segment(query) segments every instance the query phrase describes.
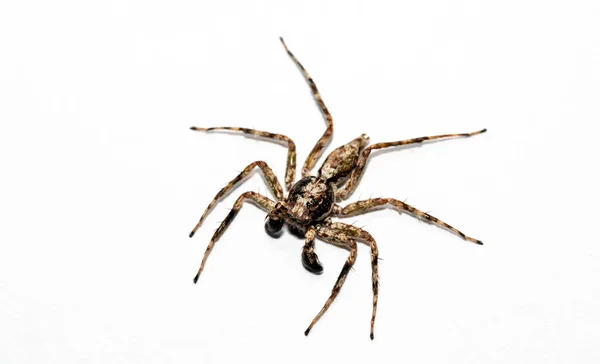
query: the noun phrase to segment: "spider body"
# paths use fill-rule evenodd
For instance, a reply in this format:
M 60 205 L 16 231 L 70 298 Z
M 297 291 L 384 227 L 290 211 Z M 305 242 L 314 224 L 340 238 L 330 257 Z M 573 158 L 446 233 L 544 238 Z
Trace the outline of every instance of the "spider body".
M 230 212 L 216 230 L 206 250 L 194 281 L 196 283 L 215 244 L 240 210 L 244 201 L 249 200 L 267 213 L 265 229 L 270 236 L 277 237 L 286 223 L 293 233 L 306 239 L 301 254 L 302 265 L 310 272 L 318 274 L 324 270 L 314 249 L 315 238 L 348 249 L 349 255 L 326 302 L 305 331 L 306 336 L 337 296 L 356 259 L 358 241 L 369 245 L 371 253 L 373 304 L 369 337 L 373 337 L 378 298 L 378 248 L 375 239 L 365 230 L 348 224 L 332 221 L 336 217 L 341 218 L 371 212 L 385 205 L 451 231 L 466 240 L 481 245 L 481 241 L 468 236 L 452 226 L 433 216 L 401 201 L 393 198 L 374 198 L 355 202 L 342 207 L 336 203 L 349 197 L 356 187 L 372 150 L 407 145 L 431 140 L 458 137 L 468 137 L 483 133 L 486 129 L 470 133 L 437 135 L 390 142 L 379 143 L 367 146 L 368 137 L 364 134 L 331 152 L 314 177 L 311 171 L 331 137 L 333 130 L 333 121 L 313 80 L 281 39 L 284 48 L 303 74 L 311 89 L 314 97 L 326 120 L 327 128 L 308 156 L 302 168 L 302 178 L 294 183 L 296 168 L 295 143 L 285 135 L 238 127 L 190 128 L 199 131 L 229 130 L 288 144 L 288 152 L 285 185 L 289 193 L 285 195 L 279 181 L 269 166 L 263 160 L 250 163 L 244 170 L 217 193 L 190 234 L 191 238 L 215 204 L 257 167 L 261 170 L 266 182 L 276 201 L 254 192 L 246 192 L 239 196 Z
M 323 220 L 330 214 L 334 204 L 334 188 L 331 182 L 329 182 L 319 177 L 307 176 L 298 181 L 292 188 L 284 204 L 286 217 L 303 226 L 307 226 Z
M 354 169 L 358 161 L 359 153 L 368 141 L 368 137 L 364 135 L 334 150 L 327 158 L 319 170 L 318 176 L 307 176 L 301 179 L 292 186 L 288 196 L 283 204 L 276 206 L 268 218 L 273 219 L 282 218 L 294 221 L 293 227 L 304 233 L 304 227 L 320 222 L 330 216 L 335 202 L 335 196 L 336 182 L 345 177 Z

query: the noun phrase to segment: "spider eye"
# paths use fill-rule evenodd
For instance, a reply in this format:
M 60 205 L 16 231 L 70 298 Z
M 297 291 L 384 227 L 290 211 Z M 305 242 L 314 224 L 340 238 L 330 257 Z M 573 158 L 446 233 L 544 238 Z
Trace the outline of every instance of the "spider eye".
M 266 222 L 265 224 L 265 228 L 266 232 L 272 237 L 277 238 L 282 234 L 280 234 L 284 223 L 283 219 L 275 219 L 268 217 Z

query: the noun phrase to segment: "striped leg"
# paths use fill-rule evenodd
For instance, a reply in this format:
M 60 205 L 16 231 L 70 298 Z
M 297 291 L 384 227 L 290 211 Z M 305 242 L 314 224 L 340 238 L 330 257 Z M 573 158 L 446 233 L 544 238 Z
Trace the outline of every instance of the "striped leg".
M 335 222 L 330 225 L 331 228 L 339 230 L 352 237 L 370 244 L 371 254 L 372 276 L 373 302 L 372 316 L 371 320 L 370 333 L 371 341 L 374 337 L 374 326 L 377 310 L 379 281 L 378 280 L 378 248 L 375 239 L 366 231 L 360 228 L 347 224 L 339 222 Z
M 207 128 L 195 127 L 191 127 L 192 130 L 209 132 L 210 131 L 218 130 L 237 131 L 259 137 L 261 137 L 278 141 L 286 142 L 288 146 L 287 164 L 285 178 L 285 184 L 288 190 L 290 190 L 294 182 L 296 169 L 296 147 L 294 142 L 288 137 L 284 135 L 251 129 L 236 127 L 213 127 Z
M 261 171 L 262 171 L 268 187 L 270 188 L 277 200 L 283 200 L 283 191 L 281 186 L 275 175 L 268 165 L 263 161 L 257 161 L 250 164 L 237 176 L 218 192 L 205 210 L 197 224 L 189 234 L 190 238 L 194 235 L 196 231 L 200 226 L 210 211 L 218 201 L 222 197 L 237 184 L 245 178 L 255 167 L 259 167 Z
M 425 212 L 419 210 L 401 201 L 390 198 L 372 198 L 374 199 L 365 200 L 352 203 L 341 209 L 338 208 L 334 210 L 335 215 L 341 217 L 353 216 L 369 212 L 380 206 L 391 205 L 399 210 L 408 212 L 414 216 L 430 223 L 434 223 L 443 228 L 447 229 L 463 238 L 463 239 L 480 245 L 484 245 L 481 241 L 468 236 L 463 233 L 452 226 Z
M 357 253 L 357 245 L 355 240 L 341 231 L 339 230 L 333 229 L 327 226 L 318 226 L 316 233 L 319 238 L 336 245 L 340 245 L 349 249 L 350 249 L 350 253 L 333 288 L 330 296 L 319 313 L 314 318 L 309 326 L 305 331 L 305 335 L 308 335 L 311 329 L 327 310 L 338 294 L 347 276 L 355 261 Z
M 324 103 L 315 83 L 306 70 L 288 48 L 283 39 L 284 38 L 280 38 L 282 44 L 290 57 L 301 71 L 303 74 L 310 87 L 314 97 L 322 113 L 326 120 L 327 125 L 327 129 L 310 152 L 302 168 L 302 176 L 304 177 L 309 175 L 317 160 L 322 153 L 324 148 L 331 138 L 333 131 L 333 122 L 332 117 Z
M 480 134 L 486 132 L 486 128 L 472 133 L 452 134 L 448 134 L 415 138 L 401 141 L 379 143 L 371 145 L 364 149 L 359 159 L 355 168 L 345 185 L 338 189 L 336 196 L 337 200 L 343 200 L 349 197 L 353 193 L 356 188 L 362 174 L 368 158 L 372 150 L 418 143 L 422 143 L 424 141 L 446 138 L 461 137 L 468 137 Z
M 197 283 L 200 273 L 203 271 L 206 261 L 216 242 L 238 213 L 245 199 L 249 199 L 262 209 L 268 212 L 272 210 L 275 206 L 276 203 L 266 197 L 254 192 L 245 192 L 236 201 L 233 207 L 217 229 L 214 234 L 205 252 L 199 269 L 196 276 L 194 278 L 194 283 Z

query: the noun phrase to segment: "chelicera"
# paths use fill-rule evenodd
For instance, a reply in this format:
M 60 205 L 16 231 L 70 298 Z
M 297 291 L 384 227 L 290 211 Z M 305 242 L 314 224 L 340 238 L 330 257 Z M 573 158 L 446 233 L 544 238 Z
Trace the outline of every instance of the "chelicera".
M 349 250 L 349 255 L 327 301 L 305 331 L 306 336 L 335 299 L 356 259 L 358 241 L 368 244 L 371 250 L 373 304 L 370 329 L 370 336 L 373 340 L 378 297 L 378 252 L 377 243 L 367 231 L 349 224 L 331 221 L 333 217 L 342 218 L 366 213 L 383 206 L 391 207 L 451 231 L 467 241 L 482 245 L 481 241 L 468 236 L 450 225 L 427 213 L 394 198 L 374 198 L 355 202 L 342 207 L 337 202 L 347 199 L 356 188 L 372 150 L 407 145 L 431 140 L 458 137 L 468 137 L 483 133 L 486 129 L 470 133 L 437 135 L 368 145 L 368 137 L 364 134 L 331 152 L 316 175 L 311 175 L 311 171 L 332 136 L 333 120 L 312 78 L 280 38 L 285 50 L 303 74 L 326 121 L 327 128 L 307 157 L 302 168 L 302 178 L 295 183 L 296 151 L 294 141 L 285 135 L 238 127 L 213 127 L 209 128 L 191 127 L 197 131 L 233 131 L 273 140 L 287 145 L 288 150 L 285 186 L 289 192 L 286 196 L 279 181 L 269 166 L 263 161 L 253 162 L 216 194 L 189 235 L 192 237 L 216 203 L 229 191 L 238 184 L 257 167 L 262 171 L 265 181 L 276 201 L 254 192 L 246 192 L 240 195 L 229 213 L 216 230 L 206 250 L 194 281 L 196 283 L 210 253 L 215 244 L 240 210 L 244 201 L 252 202 L 267 213 L 265 228 L 269 236 L 278 237 L 284 225 L 288 225 L 296 235 L 300 234 L 305 240 L 301 255 L 303 266 L 310 272 L 320 274 L 323 269 L 314 248 L 314 242 L 316 238 Z

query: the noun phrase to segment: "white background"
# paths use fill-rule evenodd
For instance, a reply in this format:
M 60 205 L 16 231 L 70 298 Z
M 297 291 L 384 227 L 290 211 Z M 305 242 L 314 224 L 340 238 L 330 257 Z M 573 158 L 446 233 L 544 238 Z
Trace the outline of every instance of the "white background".
M 280 1 L 123 1 L 88 2 L 66 1 L 5 1 L 0 6 L 0 222 L 0 363 L 310 363 L 314 362 L 491 363 L 600 363 L 600 243 L 598 236 L 597 126 L 600 121 L 600 4 L 595 1 L 515 1 L 437 0 L 392 2 Z M 300 263 L 302 241 L 288 234 L 275 241 L 263 232 L 264 213 L 247 204 L 219 241 L 197 286 L 191 282 L 210 237 L 239 194 L 248 190 L 269 193 L 257 172 L 216 208 L 193 239 L 186 237 L 213 195 L 251 161 L 266 160 L 283 180 L 286 151 L 283 146 L 238 136 L 192 132 L 188 126 L 243 126 L 287 134 L 297 142 L 299 166 L 325 128 L 325 124 L 301 75 L 284 52 L 277 37 L 282 36 L 314 78 L 335 120 L 334 138 L 327 152 L 364 132 L 375 142 L 488 128 L 486 135 L 373 154 L 362 182 L 350 201 L 373 196 L 396 197 L 431 213 L 486 243 L 480 247 L 391 209 L 347 220 L 368 229 L 379 243 L 381 288 L 374 342 L 368 339 L 372 292 L 368 246 L 360 245 L 357 262 L 335 303 L 307 338 L 302 332 L 326 300 L 348 252 L 320 242 L 316 247 L 326 271 L 320 277 L 308 273 Z

